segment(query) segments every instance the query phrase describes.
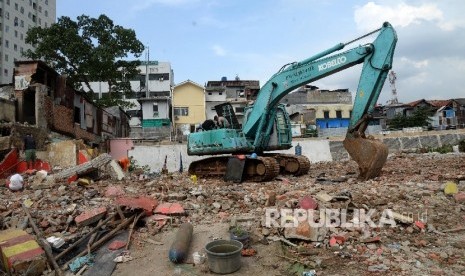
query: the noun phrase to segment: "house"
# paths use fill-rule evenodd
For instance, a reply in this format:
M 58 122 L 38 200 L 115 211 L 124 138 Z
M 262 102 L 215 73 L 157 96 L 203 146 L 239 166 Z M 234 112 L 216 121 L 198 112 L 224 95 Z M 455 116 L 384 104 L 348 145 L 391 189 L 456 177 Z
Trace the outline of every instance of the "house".
M 348 89 L 328 90 L 324 90 L 312 85 L 304 85 L 295 91 L 285 96 L 280 102 L 286 104 L 288 112 L 293 118 L 296 112 L 292 110 L 300 106 L 301 123 L 308 125 L 316 125 L 321 129 L 347 127 L 349 124 L 352 108 L 352 96 Z
M 461 105 L 455 100 L 429 100 L 421 99 L 409 103 L 403 104 L 398 104 L 386 106 L 386 118 L 388 121 L 399 115 L 406 116 L 412 116 L 417 108 L 427 108 L 431 110 L 432 114 L 430 117 L 430 125 L 435 129 L 442 130 L 456 127 L 458 123 L 458 118 L 456 115 L 457 109 Z
M 197 125 L 200 124 L 206 120 L 205 101 L 205 91 L 204 87 L 190 80 L 186 80 L 173 87 L 173 105 L 174 127 L 180 135 L 186 135 L 195 131 Z
M 217 113 L 214 106 L 226 103 L 229 103 L 232 107 L 239 124 L 242 125 L 245 108 L 255 99 L 260 89 L 259 81 L 255 80 L 240 80 L 240 78 L 236 76 L 235 80 L 228 80 L 225 76 L 219 81 L 208 81 L 205 87 L 206 97 L 206 119 L 212 119 Z
M 127 137 L 129 133 L 129 118 L 122 110 L 117 107 L 111 112 L 98 107 L 82 92 L 76 90 L 66 85 L 66 77 L 60 75 L 42 61 L 22 61 L 15 62 L 14 85 L 9 100 L 0 101 L 0 110 L 6 108 L 10 111 L 2 116 L 8 119 L 7 123 L 15 122 L 11 127 L 11 133 L 14 137 L 13 145 L 19 146 L 24 132 L 32 132 L 38 141 L 38 147 L 42 147 L 51 131 L 73 138 L 82 139 L 89 143 L 99 143 L 106 138 L 117 137 Z M 14 119 L 12 115 L 11 108 L 15 108 Z
M 453 99 L 452 105 L 454 110 L 455 110 L 455 114 L 457 119 L 457 127 L 460 128 L 465 128 L 465 98 L 456 98 L 458 99 Z

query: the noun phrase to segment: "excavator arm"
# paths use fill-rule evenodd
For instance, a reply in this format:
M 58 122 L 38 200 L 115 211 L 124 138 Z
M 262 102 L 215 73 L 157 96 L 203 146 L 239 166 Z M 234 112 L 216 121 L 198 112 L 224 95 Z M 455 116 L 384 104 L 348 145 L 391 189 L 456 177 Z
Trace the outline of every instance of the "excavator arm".
M 349 128 L 344 144 L 351 157 L 357 162 L 360 168 L 360 177 L 365 179 L 374 177 L 378 175 L 387 158 L 387 147 L 379 141 L 365 138 L 364 133 L 388 73 L 392 65 L 393 55 L 397 39 L 396 33 L 390 24 L 386 22 L 381 28 L 347 43 L 342 43 L 302 61 L 288 64 L 282 67 L 260 90 L 253 106 L 247 108 L 246 115 L 241 129 L 231 128 L 215 129 L 202 132 L 191 133 L 188 138 L 188 155 L 219 155 L 231 153 L 240 155 L 252 153 L 258 154 L 259 158 L 248 158 L 246 163 L 239 166 L 233 164 L 229 166 L 229 158 L 225 156 L 218 156 L 192 162 L 188 169 L 190 173 L 202 176 L 232 174 L 236 167 L 242 168 L 234 174 L 258 181 L 265 181 L 273 178 L 279 171 L 284 171 L 299 175 L 308 172 L 309 166 L 309 159 L 303 156 L 296 157 L 279 154 L 269 154 L 265 151 L 288 149 L 292 147 L 289 116 L 280 101 L 283 97 L 302 85 L 315 81 L 355 65 L 363 63 L 363 67 L 352 113 Z M 375 40 L 371 43 L 353 48 L 344 52 L 334 53 L 343 49 L 347 45 L 376 32 L 380 32 Z M 226 119 L 230 112 L 225 112 Z
M 347 45 L 361 38 L 359 38 L 347 43 L 341 43 L 327 50 L 302 61 L 286 65 L 269 80 L 261 89 L 251 111 L 248 115 L 247 120 L 243 127 L 244 136 L 254 139 L 253 145 L 257 149 L 266 148 L 271 129 L 269 126 L 270 118 L 279 102 L 283 97 L 302 85 L 312 82 L 358 64 L 364 63 L 350 122 L 348 136 L 362 136 L 380 93 L 389 70 L 392 66 L 393 55 L 397 39 L 396 33 L 390 24 L 386 22 L 381 28 L 361 37 L 365 37 L 379 31 L 377 38 L 372 43 L 354 48 L 328 57 L 331 53 L 341 50 Z

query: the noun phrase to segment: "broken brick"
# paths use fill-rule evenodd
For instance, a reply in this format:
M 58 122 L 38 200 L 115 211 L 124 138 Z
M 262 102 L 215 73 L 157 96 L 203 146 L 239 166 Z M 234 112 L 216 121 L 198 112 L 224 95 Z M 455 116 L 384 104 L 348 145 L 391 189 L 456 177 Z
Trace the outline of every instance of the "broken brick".
M 118 197 L 124 195 L 125 193 L 122 187 L 120 186 L 108 186 L 105 192 L 105 197 Z
M 126 246 L 126 242 L 118 240 L 114 240 L 116 241 L 111 242 L 108 247 L 109 250 L 117 250 L 122 248 Z
M 121 197 L 116 200 L 116 204 L 123 207 L 134 209 L 142 209 L 144 210 L 146 215 L 149 216 L 153 214 L 153 211 L 155 207 L 157 207 L 158 203 L 156 199 L 142 196 L 138 197 Z
M 415 221 L 415 226 L 416 226 L 420 229 L 425 229 L 425 224 L 421 221 Z
M 318 208 L 318 204 L 312 197 L 308 196 L 304 196 L 304 197 L 300 199 L 299 204 L 300 208 L 307 210 L 314 210 Z
M 456 194 L 455 193 L 454 198 L 457 203 L 461 203 L 465 202 L 465 194 L 464 192 L 460 192 Z
M 181 204 L 177 203 L 163 203 L 156 207 L 155 212 L 156 214 L 173 215 L 180 215 L 185 213 L 185 211 Z
M 4 270 L 10 275 L 41 275 L 46 268 L 46 259 L 44 251 L 35 240 L 34 237 L 19 229 L 9 229 L 0 232 L 0 249 L 4 266 Z
M 79 227 L 89 225 L 94 223 L 100 220 L 105 215 L 107 210 L 106 207 L 100 207 L 98 208 L 86 211 L 81 214 L 74 219 L 76 223 Z

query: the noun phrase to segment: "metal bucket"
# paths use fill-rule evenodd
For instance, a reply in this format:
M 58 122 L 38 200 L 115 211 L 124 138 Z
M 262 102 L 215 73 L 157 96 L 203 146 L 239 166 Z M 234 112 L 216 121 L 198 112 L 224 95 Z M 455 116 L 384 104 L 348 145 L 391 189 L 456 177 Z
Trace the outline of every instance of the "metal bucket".
M 208 243 L 205 247 L 206 253 L 207 251 L 209 269 L 215 273 L 224 274 L 233 273 L 241 268 L 241 251 L 243 247 L 242 243 L 238 241 L 234 240 L 217 240 Z

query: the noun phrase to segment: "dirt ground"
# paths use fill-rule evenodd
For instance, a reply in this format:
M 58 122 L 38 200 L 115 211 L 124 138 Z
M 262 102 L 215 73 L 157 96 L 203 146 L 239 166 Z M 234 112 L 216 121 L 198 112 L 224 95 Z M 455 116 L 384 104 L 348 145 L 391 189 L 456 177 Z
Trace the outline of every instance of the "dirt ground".
M 181 202 L 188 215 L 177 219 L 172 226 L 169 222 L 158 234 L 145 225 L 136 230 L 130 250 L 133 260 L 125 263 L 118 264 L 112 275 L 209 275 L 207 264 L 195 267 L 191 256 L 194 251 L 204 252 L 205 243 L 220 238 L 227 239 L 230 223 L 236 221 L 244 225 L 252 235 L 252 246 L 257 252 L 256 256 L 242 258 L 242 268 L 233 275 L 302 275 L 303 271 L 315 270 L 317 275 L 465 275 L 465 198 L 461 197 L 465 191 L 465 153 L 440 154 L 429 153 L 425 154 L 396 154 L 389 157 L 381 176 L 369 181 L 358 182 L 356 164 L 351 161 L 313 164 L 309 174 L 301 177 L 285 177 L 266 183 L 248 183 L 234 184 L 212 179 L 202 179 L 195 183 L 186 174 L 169 176 L 143 186 L 151 196 L 171 202 Z M 313 241 L 292 238 L 286 239 L 297 246 L 291 246 L 280 241 L 272 241 L 286 236 L 284 229 L 264 225 L 265 208 L 297 208 L 302 197 L 307 195 L 316 198 L 320 208 L 374 209 L 380 213 L 387 208 L 399 214 L 413 215 L 411 221 L 396 220 L 396 225 L 370 228 L 331 227 L 321 241 Z M 188 258 L 184 264 L 174 265 L 168 259 L 168 253 L 179 223 L 188 220 L 194 225 L 194 234 Z M 321 201 L 316 194 L 341 195 L 342 200 Z M 448 182 L 453 182 L 458 189 L 458 193 L 446 194 L 444 190 Z M 273 193 L 277 200 L 270 205 L 270 197 Z M 380 218 L 378 213 L 373 220 Z

